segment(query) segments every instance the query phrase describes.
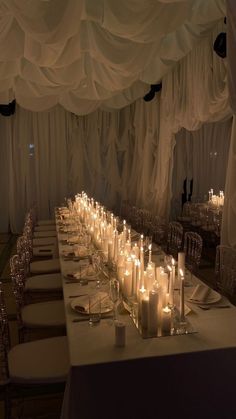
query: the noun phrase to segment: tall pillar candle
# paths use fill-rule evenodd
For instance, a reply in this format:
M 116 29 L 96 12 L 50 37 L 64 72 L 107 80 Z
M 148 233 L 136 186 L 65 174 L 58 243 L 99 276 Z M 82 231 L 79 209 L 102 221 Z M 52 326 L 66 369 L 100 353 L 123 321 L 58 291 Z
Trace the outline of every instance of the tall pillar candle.
M 185 306 L 184 289 L 184 274 L 181 268 L 180 270 L 180 282 L 181 280 L 180 287 L 180 321 L 184 322 L 185 320 Z
M 184 273 L 185 269 L 185 253 L 183 252 L 179 252 L 178 255 L 178 279 L 180 279 L 180 275 L 179 273 L 181 268 Z
M 124 297 L 128 297 L 127 298 L 132 296 L 132 276 L 131 272 L 126 270 L 124 273 L 123 280 L 123 293 Z
M 143 329 L 147 329 L 148 327 L 148 323 L 149 305 L 149 299 L 147 295 L 144 295 L 141 301 L 141 325 Z
M 157 335 L 158 327 L 158 291 L 153 289 L 149 293 L 149 297 L 148 316 L 148 331 L 152 336 L 156 336 Z
M 169 335 L 171 331 L 171 309 L 167 306 L 162 309 L 162 324 L 161 329 L 163 334 L 165 335 Z

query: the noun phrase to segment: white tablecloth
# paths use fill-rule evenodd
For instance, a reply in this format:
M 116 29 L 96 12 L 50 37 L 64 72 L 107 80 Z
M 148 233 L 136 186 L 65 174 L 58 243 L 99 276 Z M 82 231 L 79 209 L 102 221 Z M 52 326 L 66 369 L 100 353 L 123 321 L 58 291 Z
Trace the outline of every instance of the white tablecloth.
M 70 308 L 71 295 L 90 293 L 95 289 L 94 281 L 85 286 L 74 283 L 67 284 L 64 278 L 63 287 L 71 368 L 66 385 L 61 419 L 89 419 L 158 418 L 161 413 L 166 419 L 181 413 L 181 418 L 230 418 L 236 417 L 234 410 L 234 385 L 236 381 L 236 307 L 224 308 L 215 308 L 205 311 L 188 303 L 192 310 L 188 317 L 198 333 L 186 335 L 146 339 L 142 339 L 128 314 L 123 316 L 126 326 L 126 346 L 122 348 L 114 347 L 114 327 L 111 320 L 103 319 L 98 327 L 90 327 L 87 321 L 76 323 L 71 322 L 78 315 Z M 77 269 L 78 262 L 60 260 L 63 274 Z M 59 253 L 67 247 L 60 245 L 60 239 L 66 237 L 59 233 Z M 194 288 L 188 287 L 185 292 L 190 296 Z

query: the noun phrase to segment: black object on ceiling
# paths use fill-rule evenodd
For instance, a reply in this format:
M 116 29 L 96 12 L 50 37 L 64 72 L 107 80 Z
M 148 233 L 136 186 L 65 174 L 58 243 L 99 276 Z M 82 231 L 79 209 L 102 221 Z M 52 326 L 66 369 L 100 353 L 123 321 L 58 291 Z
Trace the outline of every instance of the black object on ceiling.
M 8 104 L 0 104 L 0 114 L 4 116 L 10 116 L 14 114 L 15 113 L 15 109 L 16 101 L 14 100 Z
M 224 58 L 227 56 L 227 41 L 226 32 L 222 32 L 217 35 L 217 36 L 214 43 L 213 48 L 216 53 L 219 57 Z M 224 24 L 225 22 L 225 25 L 227 20 L 225 16 L 224 20 Z
M 150 89 L 148 93 L 143 97 L 144 101 L 146 101 L 147 102 L 152 100 L 153 99 L 154 99 L 156 92 L 160 91 L 162 87 L 162 83 L 158 83 L 160 84 L 152 84 L 150 87 Z

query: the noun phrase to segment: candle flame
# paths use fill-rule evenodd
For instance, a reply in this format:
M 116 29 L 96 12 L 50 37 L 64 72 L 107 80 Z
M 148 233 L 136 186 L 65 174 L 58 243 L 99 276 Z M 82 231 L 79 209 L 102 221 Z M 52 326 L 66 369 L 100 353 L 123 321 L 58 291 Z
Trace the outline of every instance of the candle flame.
M 152 245 L 151 243 L 148 247 L 149 251 L 153 250 L 152 249 Z
M 176 259 L 172 258 L 172 265 L 175 265 L 175 260 Z
M 167 306 L 166 305 L 163 309 L 163 312 L 167 313 L 171 312 L 171 309 Z
M 146 293 L 146 290 L 143 284 L 141 288 L 140 287 L 140 292 L 144 293 L 145 291 Z

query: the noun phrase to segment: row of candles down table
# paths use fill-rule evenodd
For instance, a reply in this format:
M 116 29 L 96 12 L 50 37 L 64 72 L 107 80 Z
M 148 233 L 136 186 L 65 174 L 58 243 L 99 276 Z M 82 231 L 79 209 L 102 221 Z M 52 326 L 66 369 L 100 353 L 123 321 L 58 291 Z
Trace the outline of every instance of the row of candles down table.
M 127 228 L 126 221 L 123 221 L 122 228 L 118 232 L 117 223 L 117 218 L 112 214 L 108 212 L 98 203 L 88 197 L 83 192 L 82 195 L 76 195 L 74 203 L 69 206 L 72 215 L 79 215 L 80 220 L 86 227 L 87 232 L 91 235 L 95 246 L 102 251 L 109 267 L 111 268 L 111 276 L 115 275 L 119 281 L 122 294 L 124 300 L 132 310 L 132 316 L 135 323 L 141 331 L 147 331 L 146 336 L 159 336 L 167 334 L 171 334 L 173 313 L 178 313 L 178 320 L 182 325 L 185 321 L 184 305 L 185 259 L 185 255 L 182 251 L 178 255 L 178 263 L 170 256 L 165 256 L 165 267 L 156 266 L 153 260 L 152 251 L 152 244 L 150 243 L 148 249 L 148 260 L 145 264 L 144 251 L 144 239 L 141 234 L 139 241 L 134 243 L 131 240 L 131 230 Z M 177 304 L 174 300 L 174 290 L 179 288 L 179 296 Z

